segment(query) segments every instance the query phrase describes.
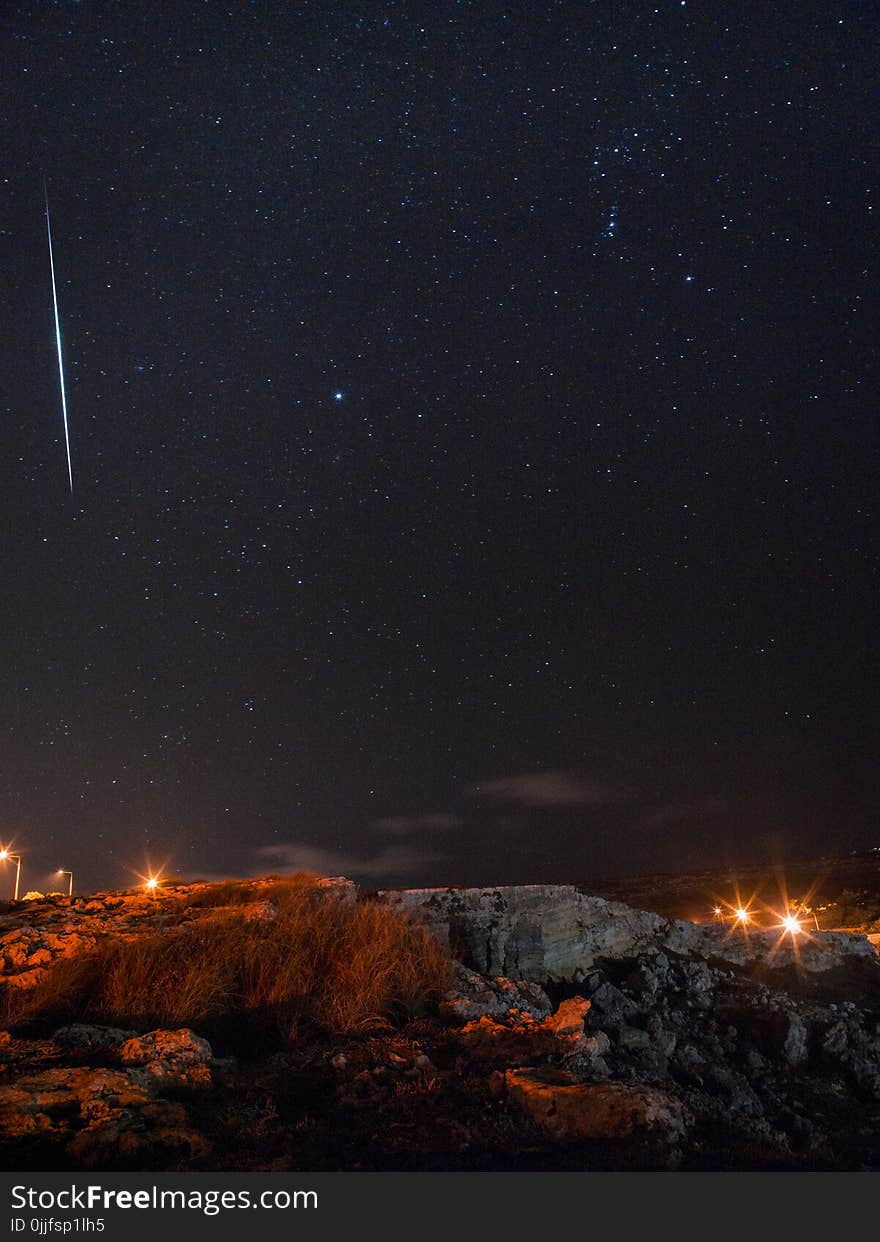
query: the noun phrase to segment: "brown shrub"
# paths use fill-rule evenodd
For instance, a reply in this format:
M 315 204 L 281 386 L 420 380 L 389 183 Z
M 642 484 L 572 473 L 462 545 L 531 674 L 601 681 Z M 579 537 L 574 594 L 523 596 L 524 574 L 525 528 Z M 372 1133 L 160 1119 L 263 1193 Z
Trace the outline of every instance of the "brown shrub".
M 110 943 L 94 954 L 57 963 L 34 991 L 9 996 L 8 1023 L 88 1021 L 147 1029 L 155 1026 L 237 1027 L 241 1033 L 273 1031 L 295 1039 L 304 1028 L 338 1034 L 367 1030 L 419 1012 L 448 984 L 449 957 L 424 929 L 381 904 L 346 904 L 310 885 L 285 885 L 284 899 L 273 921 L 249 920 L 231 912 L 201 920 L 164 933 Z

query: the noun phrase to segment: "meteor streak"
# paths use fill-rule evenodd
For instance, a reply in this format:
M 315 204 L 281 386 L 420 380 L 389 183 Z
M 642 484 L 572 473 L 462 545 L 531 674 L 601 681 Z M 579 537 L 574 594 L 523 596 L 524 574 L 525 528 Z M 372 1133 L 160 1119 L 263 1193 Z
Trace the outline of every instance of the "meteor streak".
M 57 350 L 65 441 L 69 480 L 71 495 L 73 494 L 73 487 L 72 468 L 63 366 L 61 340 L 59 312 L 56 285 L 51 228 L 47 190 L 44 182 L 44 187 L 48 241 L 52 286 Z

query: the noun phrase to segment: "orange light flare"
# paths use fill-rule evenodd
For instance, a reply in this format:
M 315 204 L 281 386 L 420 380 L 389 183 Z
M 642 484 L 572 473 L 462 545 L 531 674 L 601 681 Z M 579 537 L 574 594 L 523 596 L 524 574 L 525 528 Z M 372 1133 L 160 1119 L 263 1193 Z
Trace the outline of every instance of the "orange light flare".
M 137 887 L 142 889 L 151 896 L 156 896 L 162 885 L 165 876 L 168 872 L 169 866 L 169 860 L 167 859 L 155 866 L 148 858 L 145 871 L 141 872 L 133 868 L 129 868 L 133 875 L 137 877 Z
M 802 934 L 804 930 L 797 916 L 791 913 L 781 918 L 780 926 L 785 932 L 793 936 L 793 937 Z
M 756 921 L 754 907 L 757 894 L 754 893 L 746 899 L 740 892 L 738 887 L 734 887 L 732 899 L 716 897 L 713 909 L 713 917 L 715 921 L 728 925 L 726 936 L 732 936 L 738 928 L 747 933 L 750 928 L 760 925 Z

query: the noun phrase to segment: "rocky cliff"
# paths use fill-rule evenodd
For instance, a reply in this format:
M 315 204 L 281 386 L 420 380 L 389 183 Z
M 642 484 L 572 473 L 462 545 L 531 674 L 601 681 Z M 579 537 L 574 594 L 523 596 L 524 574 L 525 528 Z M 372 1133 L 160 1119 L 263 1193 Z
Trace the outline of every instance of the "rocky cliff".
M 797 966 L 809 972 L 823 972 L 848 959 L 875 956 L 875 947 L 863 936 L 837 932 L 819 932 L 794 938 L 785 932 L 716 924 L 697 924 L 661 916 L 587 894 L 573 885 L 536 885 L 470 889 L 418 889 L 380 892 L 379 899 L 425 923 L 464 962 L 482 974 L 507 976 L 540 982 L 579 981 L 599 962 L 669 952 L 685 958 L 741 964 L 764 961 L 778 967 Z

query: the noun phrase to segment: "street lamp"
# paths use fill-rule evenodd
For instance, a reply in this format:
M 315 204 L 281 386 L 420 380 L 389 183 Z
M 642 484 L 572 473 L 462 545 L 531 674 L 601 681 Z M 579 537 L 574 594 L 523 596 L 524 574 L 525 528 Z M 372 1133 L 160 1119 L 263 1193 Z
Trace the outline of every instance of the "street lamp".
M 0 861 L 15 861 L 17 865 L 16 868 L 16 876 L 14 894 L 14 900 L 17 901 L 19 897 L 20 878 L 21 870 L 21 856 L 12 853 L 5 847 L 0 850 Z
M 73 873 L 71 870 L 59 869 L 56 874 L 60 876 L 68 875 L 69 879 L 69 886 L 68 897 L 72 898 L 73 880 Z

